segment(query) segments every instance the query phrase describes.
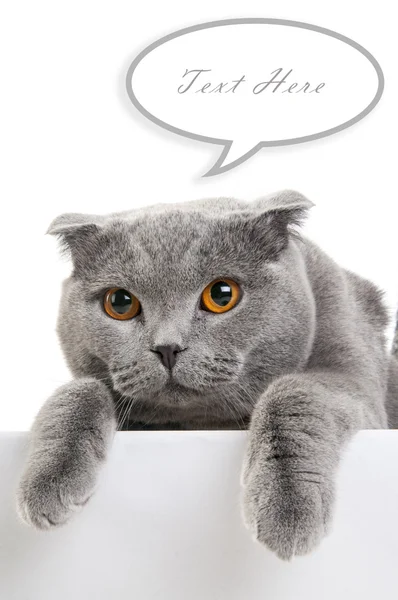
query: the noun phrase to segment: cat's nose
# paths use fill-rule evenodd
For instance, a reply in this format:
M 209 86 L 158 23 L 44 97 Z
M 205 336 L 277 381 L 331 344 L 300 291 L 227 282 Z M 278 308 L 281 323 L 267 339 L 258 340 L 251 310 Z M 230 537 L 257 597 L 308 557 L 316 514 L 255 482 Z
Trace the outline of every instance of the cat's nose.
M 167 345 L 160 345 L 156 346 L 153 350 L 159 357 L 159 358 L 165 367 L 170 370 L 173 368 L 176 363 L 177 358 L 177 354 L 183 350 L 178 344 L 171 344 Z

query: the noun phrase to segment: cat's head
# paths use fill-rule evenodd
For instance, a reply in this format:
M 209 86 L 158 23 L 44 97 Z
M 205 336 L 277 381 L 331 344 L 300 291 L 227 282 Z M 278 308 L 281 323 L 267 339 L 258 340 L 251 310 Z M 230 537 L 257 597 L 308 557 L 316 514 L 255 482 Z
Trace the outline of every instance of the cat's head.
M 299 366 L 307 359 L 314 327 L 314 309 L 305 275 L 305 268 L 294 230 L 312 203 L 298 193 L 287 191 L 250 203 L 223 198 L 176 204 L 165 204 L 107 216 L 72 214 L 61 215 L 50 226 L 49 233 L 57 235 L 70 254 L 74 267 L 71 277 L 65 282 L 58 328 L 62 346 L 74 375 L 108 378 L 115 392 L 149 406 L 167 407 L 199 419 L 205 414 L 220 420 L 234 414 L 249 414 L 253 404 L 272 378 Z

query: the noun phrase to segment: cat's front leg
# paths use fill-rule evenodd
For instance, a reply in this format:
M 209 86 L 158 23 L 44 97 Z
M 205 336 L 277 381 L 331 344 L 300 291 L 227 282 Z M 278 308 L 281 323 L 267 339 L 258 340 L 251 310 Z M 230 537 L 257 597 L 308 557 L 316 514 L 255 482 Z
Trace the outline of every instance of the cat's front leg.
M 385 426 L 383 415 L 376 406 L 372 408 L 372 400 L 360 391 L 360 387 L 336 373 L 318 372 L 297 375 L 285 376 L 274 382 L 260 399 L 253 413 L 249 436 L 249 444 L 242 476 L 244 491 L 244 519 L 257 540 L 265 545 L 283 559 L 308 553 L 317 546 L 330 527 L 334 496 L 334 479 L 343 445 L 360 428 L 377 428 Z
M 65 523 L 73 513 L 86 503 L 93 492 L 99 468 L 105 459 L 116 425 L 112 397 L 104 384 L 89 378 L 74 381 L 59 388 L 44 405 L 37 416 L 32 428 L 29 453 L 27 464 L 19 485 L 17 500 L 19 514 L 25 522 L 39 529 L 47 529 Z

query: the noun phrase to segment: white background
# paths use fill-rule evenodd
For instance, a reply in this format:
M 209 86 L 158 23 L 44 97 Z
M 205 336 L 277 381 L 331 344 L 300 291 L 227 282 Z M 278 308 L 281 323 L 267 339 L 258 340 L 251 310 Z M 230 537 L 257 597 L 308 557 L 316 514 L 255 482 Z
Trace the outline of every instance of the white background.
M 317 203 L 305 231 L 341 264 L 372 279 L 385 289 L 391 309 L 398 298 L 398 279 L 396 165 L 397 116 L 396 27 L 392 2 L 368 3 L 336 0 L 332 3 L 276 0 L 260 1 L 202 0 L 198 3 L 173 0 L 157 2 L 70 0 L 64 2 L 17 0 L 2 3 L 0 18 L 1 94 L 0 130 L 1 158 L 0 196 L 2 202 L 0 256 L 3 288 L 0 298 L 2 349 L 2 391 L 0 405 L 0 430 L 26 430 L 42 402 L 58 385 L 70 379 L 56 340 L 55 326 L 61 281 L 70 268 L 58 258 L 55 241 L 44 234 L 49 223 L 58 213 L 75 211 L 103 213 L 161 201 L 187 200 L 202 196 L 229 195 L 250 199 L 283 188 L 296 188 Z M 221 148 L 176 136 L 153 125 L 135 110 L 125 92 L 125 74 L 132 60 L 147 44 L 175 30 L 204 21 L 235 17 L 271 17 L 305 21 L 334 30 L 360 43 L 374 55 L 384 70 L 386 85 L 384 96 L 376 109 L 359 124 L 332 137 L 299 146 L 265 149 L 239 168 L 213 178 L 200 178 L 217 159 Z

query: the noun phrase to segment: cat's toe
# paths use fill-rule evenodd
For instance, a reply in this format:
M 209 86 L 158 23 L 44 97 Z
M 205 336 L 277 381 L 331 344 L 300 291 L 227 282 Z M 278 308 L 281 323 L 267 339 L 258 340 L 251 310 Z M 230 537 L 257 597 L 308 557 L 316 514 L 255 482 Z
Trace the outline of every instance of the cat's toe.
M 58 527 L 64 524 L 87 503 L 92 494 L 93 482 L 86 482 L 86 485 L 64 481 L 59 477 L 50 477 L 38 476 L 32 477 L 26 476 L 20 484 L 17 496 L 17 511 L 20 518 L 25 524 L 40 530 L 46 530 Z
M 50 507 L 46 505 L 43 509 L 39 503 L 33 502 L 24 498 L 18 500 L 17 507 L 17 511 L 20 518 L 25 524 L 39 530 L 47 530 L 61 525 L 68 520 L 68 513 L 64 514 L 62 508 L 55 506 Z
M 333 498 L 332 489 L 328 482 L 304 480 L 300 475 L 291 474 L 287 477 L 277 477 L 259 473 L 249 477 L 245 487 L 243 507 L 244 521 L 256 540 L 263 544 L 278 555 L 281 559 L 288 560 L 295 556 L 307 554 L 316 548 L 328 531 L 330 523 Z

